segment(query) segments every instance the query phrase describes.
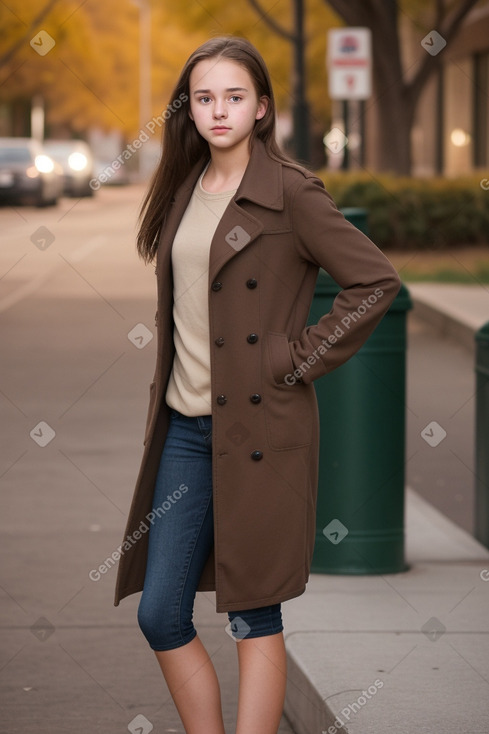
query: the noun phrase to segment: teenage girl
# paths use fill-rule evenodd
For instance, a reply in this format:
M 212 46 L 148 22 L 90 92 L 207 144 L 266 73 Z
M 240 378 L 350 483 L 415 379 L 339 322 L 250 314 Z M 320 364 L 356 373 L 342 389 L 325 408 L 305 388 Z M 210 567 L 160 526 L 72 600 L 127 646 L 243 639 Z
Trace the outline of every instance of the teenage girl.
M 236 734 L 276 734 L 282 714 L 286 682 L 286 662 L 280 603 L 304 593 L 314 548 L 319 424 L 314 381 L 348 360 L 372 333 L 399 290 L 400 280 L 391 264 L 373 243 L 342 217 L 318 178 L 283 155 L 275 142 L 275 105 L 269 76 L 263 58 L 248 41 L 230 36 L 212 39 L 193 52 L 184 67 L 171 98 L 173 111 L 165 123 L 162 157 L 143 205 L 137 250 L 147 263 L 156 258 L 158 351 L 144 438 L 145 450 L 126 528 L 114 602 L 143 589 L 137 620 L 159 663 L 187 734 L 224 734 L 219 685 L 215 670 L 192 622 L 196 590 L 216 590 L 216 612 L 227 612 L 238 654 L 240 679 Z M 332 310 L 312 326 L 306 326 L 319 266 L 328 271 L 343 290 L 337 295 Z

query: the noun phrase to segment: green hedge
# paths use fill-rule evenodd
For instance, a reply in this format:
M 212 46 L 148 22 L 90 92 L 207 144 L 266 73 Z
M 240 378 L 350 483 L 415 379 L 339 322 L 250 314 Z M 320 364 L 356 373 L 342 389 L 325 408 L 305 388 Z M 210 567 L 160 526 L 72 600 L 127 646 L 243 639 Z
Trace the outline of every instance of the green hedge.
M 454 179 L 432 178 L 401 178 L 387 175 L 350 172 L 332 172 L 322 169 L 318 174 L 339 207 L 362 207 L 367 209 L 370 238 L 382 249 L 399 249 L 404 250 L 437 249 L 489 242 L 489 191 L 481 188 L 481 181 L 485 179 L 489 183 L 489 173 L 482 172 L 468 177 Z

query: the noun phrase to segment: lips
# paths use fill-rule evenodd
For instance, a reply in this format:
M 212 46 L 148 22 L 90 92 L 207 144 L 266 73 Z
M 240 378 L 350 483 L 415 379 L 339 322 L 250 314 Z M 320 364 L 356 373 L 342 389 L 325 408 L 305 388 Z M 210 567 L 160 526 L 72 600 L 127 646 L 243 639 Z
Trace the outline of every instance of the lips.
M 210 130 L 217 131 L 221 131 L 228 130 L 231 129 L 225 126 L 215 126 Z

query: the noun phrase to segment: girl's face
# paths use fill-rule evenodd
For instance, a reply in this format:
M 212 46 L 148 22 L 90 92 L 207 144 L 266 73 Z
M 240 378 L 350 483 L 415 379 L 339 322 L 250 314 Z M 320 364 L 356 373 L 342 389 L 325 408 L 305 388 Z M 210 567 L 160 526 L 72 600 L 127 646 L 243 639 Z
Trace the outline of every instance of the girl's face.
M 211 149 L 228 150 L 248 142 L 256 120 L 260 119 L 267 113 L 268 97 L 258 98 L 250 75 L 246 69 L 236 62 L 223 58 L 212 58 L 199 61 L 191 72 L 189 81 L 190 95 L 190 110 L 189 114 L 201 136 L 208 142 Z

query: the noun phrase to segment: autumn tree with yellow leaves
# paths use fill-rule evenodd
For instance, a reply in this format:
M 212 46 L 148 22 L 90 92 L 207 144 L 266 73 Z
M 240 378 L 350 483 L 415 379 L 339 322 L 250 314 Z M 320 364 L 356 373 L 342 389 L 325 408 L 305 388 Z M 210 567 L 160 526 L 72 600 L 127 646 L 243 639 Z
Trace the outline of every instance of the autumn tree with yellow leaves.
M 0 4 L 0 37 L 4 51 L 0 58 L 0 104 L 6 104 L 40 95 L 45 99 L 47 125 L 69 125 L 74 134 L 82 134 L 91 126 L 120 130 L 129 138 L 139 131 L 139 8 L 136 0 L 106 0 L 102 3 L 61 0 L 52 0 L 40 6 L 39 0 L 17 0 L 6 5 Z M 229 33 L 246 36 L 256 44 L 269 66 L 279 109 L 289 111 L 291 104 L 291 55 L 289 41 L 275 35 L 247 2 L 225 3 L 220 0 L 210 0 L 203 5 L 190 0 L 174 3 L 140 0 L 151 4 L 151 86 L 152 114 L 158 115 L 165 107 L 177 76 L 187 56 L 201 43 L 211 36 Z M 310 0 L 306 19 L 308 88 L 313 126 L 321 136 L 324 132 L 329 114 L 325 64 L 326 30 L 336 19 L 321 0 Z M 37 54 L 29 42 L 42 30 L 53 38 L 55 45 L 44 57 Z M 292 24 L 291 2 L 280 2 L 274 9 L 274 17 L 286 26 Z
M 48 125 L 68 125 L 74 133 L 81 134 L 91 126 L 120 130 L 128 137 L 137 133 L 139 126 L 138 108 L 139 88 L 139 38 L 138 5 L 130 0 L 108 0 L 84 3 L 55 0 L 44 5 L 48 12 L 41 14 L 39 0 L 17 0 L 8 4 L 0 4 L 0 37 L 3 53 L 0 57 L 0 105 L 31 99 L 40 94 L 45 100 Z M 152 13 L 153 31 L 151 41 L 153 104 L 152 114 L 158 114 L 165 106 L 167 97 L 186 55 L 205 38 L 205 32 L 184 30 L 168 18 L 161 4 L 155 4 Z M 54 47 L 43 57 L 29 44 L 42 30 L 54 40 Z
M 151 70 L 148 116 L 162 114 L 177 76 L 186 58 L 198 45 L 211 36 L 229 34 L 245 36 L 257 46 L 269 67 L 279 111 L 290 112 L 294 105 L 293 37 L 295 32 L 294 13 L 295 0 L 280 0 L 267 7 L 264 0 L 180 0 L 173 2 L 158 0 L 9 0 L 0 4 L 0 125 L 6 128 L 5 121 L 15 104 L 28 104 L 36 94 L 45 99 L 47 126 L 63 125 L 81 136 L 92 126 L 121 131 L 127 138 L 136 135 L 142 124 L 140 100 L 140 3 L 151 10 L 151 28 L 148 52 Z M 368 103 L 378 114 L 377 168 L 406 174 L 410 172 L 410 134 L 418 101 L 427 82 L 441 65 L 441 57 L 429 57 L 420 49 L 420 62 L 415 70 L 403 67 L 400 21 L 411 23 L 420 37 L 433 28 L 439 28 L 449 41 L 454 38 L 468 12 L 477 5 L 486 5 L 488 0 L 375 0 L 304 0 L 305 95 L 309 106 L 310 125 L 316 145 L 310 160 L 317 163 L 322 153 L 322 137 L 331 124 L 331 103 L 328 96 L 326 60 L 327 29 L 344 24 L 367 26 L 373 33 L 374 96 Z M 30 43 L 43 30 L 53 39 L 54 47 L 42 57 Z

